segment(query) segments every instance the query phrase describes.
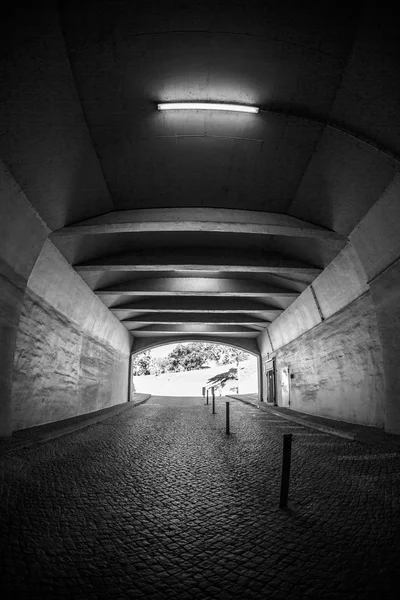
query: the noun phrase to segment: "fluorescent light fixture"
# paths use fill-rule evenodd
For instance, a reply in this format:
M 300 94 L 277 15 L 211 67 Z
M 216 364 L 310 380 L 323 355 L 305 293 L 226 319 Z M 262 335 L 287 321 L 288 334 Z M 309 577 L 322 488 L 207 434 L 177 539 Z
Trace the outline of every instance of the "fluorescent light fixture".
M 259 113 L 259 108 L 254 106 L 250 106 L 234 104 L 211 103 L 185 102 L 181 102 L 177 103 L 158 103 L 158 110 L 208 110 L 231 111 L 251 113 Z

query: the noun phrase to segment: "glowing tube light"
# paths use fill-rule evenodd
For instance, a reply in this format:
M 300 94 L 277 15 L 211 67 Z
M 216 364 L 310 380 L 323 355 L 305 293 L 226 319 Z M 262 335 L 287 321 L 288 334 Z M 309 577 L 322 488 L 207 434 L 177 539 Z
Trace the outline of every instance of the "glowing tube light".
M 182 102 L 178 103 L 162 103 L 158 104 L 158 110 L 208 110 L 231 111 L 251 113 L 258 113 L 259 109 L 258 107 L 242 105 L 232 104 L 206 103 L 190 102 Z

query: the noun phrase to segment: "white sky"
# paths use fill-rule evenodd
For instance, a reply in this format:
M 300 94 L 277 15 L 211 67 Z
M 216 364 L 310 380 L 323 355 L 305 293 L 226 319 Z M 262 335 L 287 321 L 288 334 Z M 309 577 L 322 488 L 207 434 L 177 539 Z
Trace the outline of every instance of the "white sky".
M 179 344 L 169 344 L 155 348 L 151 349 L 151 353 L 153 357 L 159 357 L 163 358 L 175 349 L 174 348 Z

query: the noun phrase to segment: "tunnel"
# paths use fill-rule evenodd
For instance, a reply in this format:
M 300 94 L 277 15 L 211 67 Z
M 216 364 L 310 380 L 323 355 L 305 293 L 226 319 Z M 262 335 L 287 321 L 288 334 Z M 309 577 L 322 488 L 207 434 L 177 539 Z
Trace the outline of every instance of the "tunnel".
M 147 345 L 144 350 L 140 350 L 132 354 L 131 361 L 130 383 L 132 392 L 147 394 L 158 394 L 178 396 L 206 396 L 206 389 L 211 394 L 214 387 L 214 394 L 224 395 L 234 392 L 249 395 L 251 400 L 262 402 L 261 378 L 261 362 L 258 352 L 248 350 L 239 345 L 221 342 L 196 343 L 200 340 L 184 338 L 184 342 L 176 342 L 163 344 Z M 273 402 L 272 395 L 269 400 Z
M 307 413 L 377 427 L 394 434 L 400 433 L 398 362 L 399 227 L 397 40 L 393 23 L 372 3 L 349 3 L 343 13 L 332 8 L 328 21 L 322 8 L 301 9 L 289 1 L 287 11 L 269 3 L 245 9 L 238 3 L 219 7 L 217 24 L 207 22 L 210 5 L 182 10 L 173 2 L 152 20 L 150 8 L 130 12 L 129 3 L 81 3 L 79 7 L 63 2 L 20 14 L 10 6 L 2 27 L 1 170 L 1 433 L 94 411 L 127 400 L 127 372 L 130 353 L 150 340 L 176 339 L 195 334 L 206 339 L 229 338 L 257 351 L 264 363 L 275 360 L 277 404 L 281 403 L 282 368 L 290 371 L 290 408 Z M 157 101 L 199 100 L 241 103 L 261 107 L 258 114 L 204 111 L 157 111 Z
M 133 415 L 162 406 L 135 393 L 129 380 L 133 354 L 164 344 L 196 340 L 230 344 L 258 356 L 259 395 L 250 399 L 232 398 L 233 406 L 251 416 L 271 414 L 271 422 L 289 417 L 323 423 L 400 441 L 400 141 L 398 16 L 374 1 L 325 2 L 263 1 L 134 2 L 105 0 L 51 1 L 26 7 L 17 0 L 5 7 L 0 26 L 0 442 L 6 447 L 28 431 L 123 409 Z M 249 426 L 249 431 L 262 447 L 267 441 Z M 156 419 L 157 435 L 167 436 Z M 189 103 L 172 108 L 168 103 Z M 322 528 L 316 536 L 323 544 Z

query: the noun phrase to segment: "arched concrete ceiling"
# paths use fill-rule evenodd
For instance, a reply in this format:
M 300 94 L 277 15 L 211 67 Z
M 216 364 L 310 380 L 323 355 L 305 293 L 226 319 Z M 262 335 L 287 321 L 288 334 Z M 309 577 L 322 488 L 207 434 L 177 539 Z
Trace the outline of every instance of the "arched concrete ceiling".
M 1 43 L 4 86 L 1 92 L 0 155 L 36 210 L 52 231 L 51 240 L 104 303 L 120 318 L 137 339 L 191 335 L 252 340 L 298 296 L 343 248 L 349 235 L 397 173 L 400 150 L 398 113 L 394 111 L 398 86 L 390 60 L 398 46 L 389 15 L 381 14 L 374 2 L 348 2 L 338 10 L 336 2 L 167 2 L 93 1 L 51 3 L 29 14 L 10 9 Z M 257 115 L 203 111 L 160 113 L 156 102 L 187 100 L 245 103 L 262 107 Z

